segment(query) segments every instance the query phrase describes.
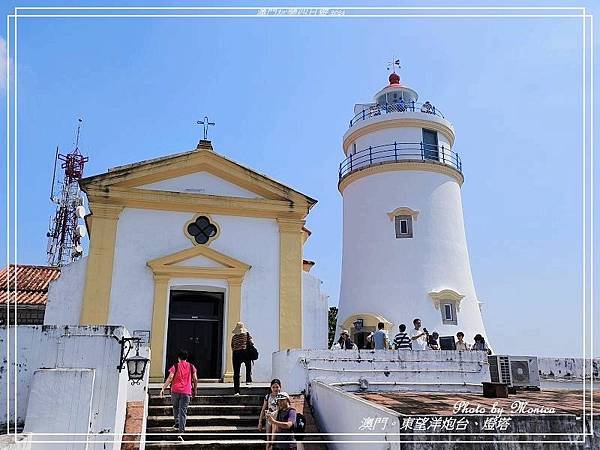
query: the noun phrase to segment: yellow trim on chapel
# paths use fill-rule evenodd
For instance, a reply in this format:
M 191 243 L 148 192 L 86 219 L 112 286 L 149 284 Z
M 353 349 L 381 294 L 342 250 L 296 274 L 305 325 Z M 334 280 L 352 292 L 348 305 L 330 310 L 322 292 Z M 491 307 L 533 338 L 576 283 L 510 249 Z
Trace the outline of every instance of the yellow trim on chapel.
M 280 275 L 279 298 L 279 350 L 285 349 L 302 348 L 302 332 L 303 328 L 302 307 L 302 284 L 303 262 L 304 221 L 300 220 L 277 219 L 280 235 Z
M 110 296 L 112 281 L 113 265 L 118 217 L 123 209 L 123 206 L 103 204 L 90 203 L 90 207 L 93 211 L 94 237 L 90 242 L 85 279 L 82 308 L 80 318 L 80 325 L 104 325 L 109 323 Z
M 251 266 L 231 257 L 205 246 L 197 246 L 146 262 L 154 274 L 155 287 L 151 335 L 151 345 L 150 378 L 153 383 L 164 380 L 165 364 L 169 293 L 168 284 L 171 279 L 179 277 L 193 278 L 224 279 L 228 284 L 226 303 L 227 307 L 227 320 L 224 325 L 227 333 L 224 341 L 226 366 L 224 377 L 224 381 L 231 381 L 233 377 L 232 357 L 230 344 L 231 333 L 241 316 L 241 286 L 244 276 Z M 177 266 L 177 264 L 198 256 L 203 256 L 224 266 L 224 268 Z
M 88 187 L 86 193 L 90 202 L 112 204 L 133 208 L 196 213 L 200 211 L 212 214 L 266 218 L 288 217 L 293 218 L 304 218 L 312 205 L 307 203 L 295 203 L 290 200 L 278 200 L 258 199 L 190 193 L 175 192 L 132 188 L 121 188 L 112 186 L 104 188 Z

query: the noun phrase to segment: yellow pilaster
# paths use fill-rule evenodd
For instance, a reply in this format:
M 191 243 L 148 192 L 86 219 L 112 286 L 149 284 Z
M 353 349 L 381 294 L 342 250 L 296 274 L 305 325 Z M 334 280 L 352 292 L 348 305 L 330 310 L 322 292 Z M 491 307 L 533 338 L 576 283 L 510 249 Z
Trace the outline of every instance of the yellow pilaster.
M 224 382 L 233 382 L 233 369 L 231 343 L 232 331 L 240 320 L 241 316 L 241 290 L 242 278 L 228 278 L 228 311 L 226 327 L 227 326 L 226 334 L 227 338 L 225 344 L 226 369 L 224 375 Z
M 155 284 L 154 289 L 154 296 L 153 311 L 151 331 L 151 351 L 150 376 L 151 382 L 158 382 L 163 381 L 165 373 L 164 369 L 165 357 L 165 344 L 168 315 L 167 309 L 168 305 L 168 289 L 169 275 L 158 275 L 154 274 L 154 280 Z
M 118 218 L 123 206 L 94 203 L 89 204 L 93 215 L 94 230 L 91 237 L 87 265 L 82 309 L 80 319 L 80 325 L 103 325 L 108 324 L 113 265 Z
M 276 219 L 279 225 L 280 245 L 279 315 L 279 349 L 296 348 L 302 348 L 302 279 L 303 265 L 302 252 L 304 232 L 302 228 L 305 222 L 301 220 L 287 219 Z

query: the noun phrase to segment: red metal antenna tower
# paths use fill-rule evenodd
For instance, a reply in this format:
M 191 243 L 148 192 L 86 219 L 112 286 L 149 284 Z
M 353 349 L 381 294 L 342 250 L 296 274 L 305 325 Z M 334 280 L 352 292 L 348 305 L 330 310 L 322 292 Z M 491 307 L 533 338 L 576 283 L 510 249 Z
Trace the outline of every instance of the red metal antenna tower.
M 90 159 L 79 152 L 79 143 L 82 119 L 79 119 L 78 123 L 75 146 L 71 152 L 65 155 L 60 154 L 57 146 L 56 152 L 50 200 L 57 205 L 55 213 L 51 220 L 50 229 L 47 234 L 48 240 L 47 254 L 49 266 L 62 267 L 80 258 L 84 252 L 80 241 L 85 234 L 85 227 L 78 222 L 86 214 L 78 181 L 83 177 L 84 164 Z M 60 168 L 64 170 L 64 179 L 55 186 L 57 162 L 61 161 Z M 54 195 L 55 188 L 59 193 L 58 197 Z

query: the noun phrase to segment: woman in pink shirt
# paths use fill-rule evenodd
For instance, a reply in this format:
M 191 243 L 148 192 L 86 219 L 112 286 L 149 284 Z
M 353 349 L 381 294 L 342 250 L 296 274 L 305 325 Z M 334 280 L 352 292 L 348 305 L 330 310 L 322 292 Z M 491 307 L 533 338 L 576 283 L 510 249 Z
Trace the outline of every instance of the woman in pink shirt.
M 169 375 L 162 387 L 159 396 L 164 397 L 164 392 L 167 387 L 171 386 L 171 398 L 175 423 L 173 428 L 181 432 L 185 432 L 185 427 L 187 415 L 187 410 L 190 400 L 196 393 L 198 380 L 195 367 L 187 361 L 188 357 L 188 351 L 180 350 L 177 356 L 179 361 L 169 369 Z

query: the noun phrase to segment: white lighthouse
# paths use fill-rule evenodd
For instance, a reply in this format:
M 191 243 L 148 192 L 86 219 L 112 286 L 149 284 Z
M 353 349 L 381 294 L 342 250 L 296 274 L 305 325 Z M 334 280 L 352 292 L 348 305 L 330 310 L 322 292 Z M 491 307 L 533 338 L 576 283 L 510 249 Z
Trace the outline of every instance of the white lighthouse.
M 465 341 L 472 342 L 474 334 L 480 333 L 486 337 L 480 309 L 472 278 L 466 241 L 461 198 L 461 187 L 464 180 L 461 161 L 454 147 L 455 131 L 450 121 L 430 102 L 418 102 L 417 92 L 401 84 L 399 75 L 394 72 L 389 77 L 389 84 L 376 94 L 372 103 L 355 105 L 353 118 L 343 138 L 344 159 L 339 169 L 339 190 L 343 197 L 343 249 L 341 287 L 338 317 L 338 330 L 347 329 L 355 342 L 362 348 L 366 337 L 382 321 L 392 337 L 400 324 L 405 323 L 408 331 L 413 328 L 413 318 L 420 318 L 429 332 L 438 331 L 444 348 L 458 331 L 465 332 Z

